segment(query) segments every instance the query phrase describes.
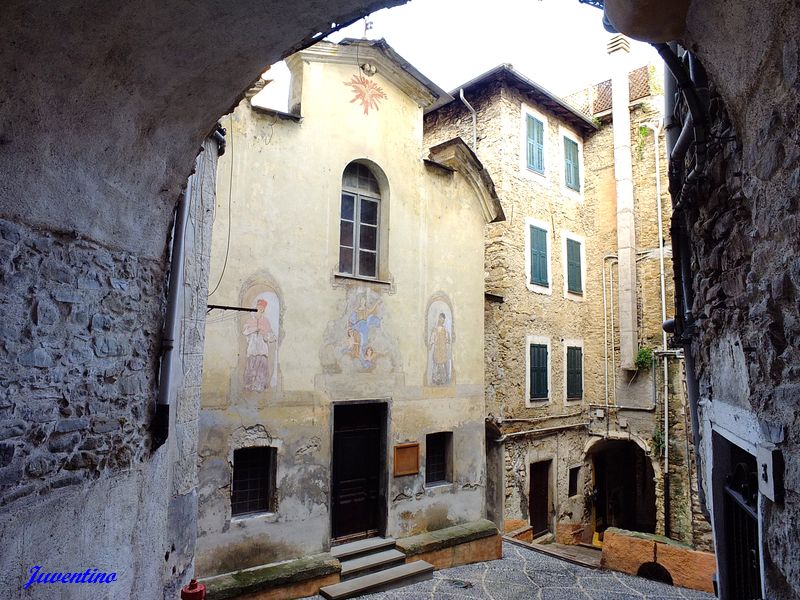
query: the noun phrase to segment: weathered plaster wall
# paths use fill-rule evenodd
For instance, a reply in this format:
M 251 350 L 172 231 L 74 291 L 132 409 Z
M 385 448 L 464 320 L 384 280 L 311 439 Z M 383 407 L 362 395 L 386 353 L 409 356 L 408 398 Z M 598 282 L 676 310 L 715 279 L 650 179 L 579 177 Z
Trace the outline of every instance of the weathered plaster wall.
M 327 549 L 330 539 L 332 401 L 388 400 L 387 503 L 387 534 L 399 537 L 475 520 L 484 517 L 485 455 L 483 441 L 483 233 L 486 223 L 474 192 L 463 177 L 423 163 L 421 108 L 380 72 L 371 78 L 387 95 L 367 116 L 360 105 L 351 103 L 352 89 L 345 85 L 357 71 L 355 64 L 328 64 L 311 59 L 294 62 L 301 89 L 302 120 L 297 122 L 253 110 L 245 100 L 225 121 L 233 149 L 221 159 L 211 281 L 222 280 L 212 299 L 216 304 L 253 306 L 253 286 L 270 287 L 280 307 L 273 316 L 277 384 L 262 391 L 248 390 L 242 382 L 247 358 L 242 331 L 249 314 L 214 312 L 208 322 L 200 438 L 200 503 L 197 571 L 204 575 L 292 558 Z M 367 161 L 381 184 L 381 212 L 387 224 L 378 283 L 337 276 L 342 172 L 353 159 Z M 230 496 L 232 448 L 239 446 L 242 433 L 261 430 L 260 442 L 277 448 L 277 509 L 271 514 L 231 519 Z M 449 304 L 452 316 L 452 379 L 450 385 L 431 385 L 428 372 L 429 308 L 436 300 Z M 440 431 L 453 431 L 453 483 L 427 488 L 424 483 L 425 434 Z M 365 362 L 355 354 L 346 330 L 362 301 L 365 309 L 373 309 L 368 340 L 374 355 Z M 420 474 L 393 479 L 392 446 L 411 441 L 420 442 Z M 231 219 L 231 242 L 223 275 L 228 214 Z
M 7 291 L 2 302 L 4 317 L 0 332 L 0 354 L 6 366 L 0 375 L 1 535 L 8 543 L 0 561 L 2 587 L 14 595 L 28 579 L 28 568 L 40 564 L 43 571 L 83 571 L 88 567 L 117 572 L 116 592 L 161 597 L 164 585 L 172 589 L 185 578 L 194 550 L 193 520 L 196 509 L 196 426 L 208 262 L 203 260 L 202 242 L 210 243 L 209 208 L 213 205 L 217 144 L 207 141 L 199 161 L 187 234 L 187 259 L 181 302 L 181 331 L 172 398 L 171 435 L 166 445 L 153 452 L 148 431 L 156 394 L 161 320 L 165 305 L 162 288 L 166 275 L 159 263 L 88 240 L 2 221 L 2 248 L 9 261 L 3 265 L 2 281 Z M 68 587 L 64 597 L 79 598 L 95 593 L 76 585 Z M 46 597 L 53 592 L 43 585 L 29 588 L 30 597 Z M 31 523 L 46 523 L 56 512 L 63 516 L 55 525 L 31 528 Z

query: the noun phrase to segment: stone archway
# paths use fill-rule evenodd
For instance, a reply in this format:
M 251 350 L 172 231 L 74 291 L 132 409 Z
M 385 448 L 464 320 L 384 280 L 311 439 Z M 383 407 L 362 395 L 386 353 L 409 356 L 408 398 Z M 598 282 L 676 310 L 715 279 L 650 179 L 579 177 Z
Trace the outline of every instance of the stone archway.
M 145 302 L 134 302 L 124 317 L 141 323 L 146 331 L 135 375 L 106 338 L 97 342 L 107 371 L 117 373 L 132 397 L 128 404 L 143 415 L 151 408 L 163 313 L 158 305 L 167 285 L 167 247 L 172 213 L 202 140 L 267 64 L 319 38 L 331 28 L 400 0 L 302 0 L 289 4 L 266 0 L 242 0 L 231 3 L 144 0 L 126 5 L 99 0 L 51 2 L 9 0 L 0 4 L 4 35 L 0 69 L 0 233 L 4 253 L 25 245 L 31 258 L 22 270 L 3 271 L 0 290 L 7 300 L 0 370 L 16 386 L 11 403 L 34 395 L 17 384 L 42 373 L 50 360 L 46 352 L 61 333 L 27 321 L 51 301 L 28 290 L 53 291 L 61 309 L 79 324 L 91 317 L 80 312 L 80 293 L 65 293 L 61 279 L 91 263 L 92 274 L 84 280 L 106 295 L 118 286 L 144 287 Z M 790 237 L 779 232 L 787 210 L 769 198 L 796 199 L 796 163 L 780 141 L 793 138 L 798 110 L 798 35 L 800 19 L 794 0 L 729 2 L 710 0 L 690 4 L 683 41 L 699 55 L 724 99 L 742 139 L 742 162 L 735 179 L 746 183 L 747 202 L 760 210 L 758 244 L 772 244 L 774 256 L 796 256 Z M 144 457 L 135 469 L 85 481 L 79 472 L 63 473 L 52 487 L 27 482 L 14 448 L 2 472 L 4 492 L 25 504 L 24 508 L 3 509 L 11 515 L 0 524 L 0 538 L 27 540 L 4 555 L 0 567 L 4 571 L 59 555 L 101 560 L 106 556 L 99 541 L 74 535 L 69 526 L 56 524 L 52 514 L 72 514 L 64 523 L 90 522 L 105 540 L 123 539 L 130 548 L 124 576 L 126 585 L 135 581 L 139 595 L 157 597 L 156 590 L 177 577 L 155 566 L 184 542 L 191 555 L 191 534 L 171 535 L 163 530 L 191 532 L 194 526 L 191 506 L 195 485 L 192 468 L 174 483 L 168 467 L 180 453 L 174 447 L 159 450 L 172 456 Z M 780 525 L 800 515 L 797 502 L 765 507 L 767 546 L 775 550 L 768 567 L 785 590 L 772 595 L 788 599 L 797 589 L 797 555 Z M 757 369 L 743 396 L 766 421 L 790 425 L 792 412 L 784 414 L 769 368 Z M 782 261 L 759 261 L 747 278 L 770 284 L 787 317 L 775 320 L 776 331 L 797 321 Z M 761 296 L 718 311 L 765 362 L 774 352 L 760 337 L 765 323 L 732 317 L 757 306 Z M 90 407 L 99 408 L 106 399 L 86 368 L 71 381 Z M 53 541 L 44 556 L 21 532 L 33 521 L 53 525 Z M 43 431 L 28 418 L 10 422 L 8 431 Z M 57 402 L 39 394 L 37 412 L 58 414 Z M 637 1 L 609 0 L 609 4 L 636 6 Z M 96 431 L 103 444 L 112 438 L 111 432 Z M 792 336 L 771 332 L 778 345 Z M 145 449 L 149 443 L 144 435 L 132 446 Z M 192 419 L 182 423 L 191 439 Z M 92 357 L 92 348 L 72 349 Z M 706 279 L 712 288 L 719 278 Z
M 602 439 L 591 445 L 588 455 L 593 463 L 595 497 L 594 504 L 595 530 L 601 533 L 610 527 L 646 533 L 655 533 L 657 524 L 655 474 L 652 461 L 634 441 L 619 439 Z

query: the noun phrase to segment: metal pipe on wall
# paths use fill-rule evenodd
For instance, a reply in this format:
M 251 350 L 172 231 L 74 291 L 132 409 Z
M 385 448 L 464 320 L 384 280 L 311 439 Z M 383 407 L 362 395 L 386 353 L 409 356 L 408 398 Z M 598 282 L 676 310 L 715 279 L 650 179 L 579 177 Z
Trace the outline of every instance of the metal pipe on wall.
M 684 155 L 679 156 L 674 152 L 679 136 L 675 114 L 678 92 L 682 91 L 692 117 L 692 125 L 695 136 L 696 156 L 694 174 L 704 167 L 706 134 L 705 129 L 705 112 L 691 79 L 686 73 L 684 66 L 676 54 L 677 44 L 673 41 L 669 44 L 653 44 L 664 60 L 667 67 L 665 71 L 665 112 L 667 120 L 666 136 L 667 152 L 670 159 L 670 189 L 673 205 L 671 232 L 673 248 L 673 265 L 675 281 L 676 316 L 675 320 L 676 336 L 685 347 L 684 358 L 687 393 L 691 415 L 692 435 L 696 450 L 698 498 L 705 517 L 710 518 L 703 485 L 703 467 L 699 449 L 701 442 L 699 428 L 699 384 L 691 348 L 691 340 L 693 291 L 691 281 L 690 247 L 683 208 L 683 163 Z M 696 61 L 695 70 L 700 78 L 701 71 Z
M 462 87 L 459 91 L 459 97 L 462 102 L 472 114 L 472 122 L 473 126 L 472 131 L 472 148 L 473 152 L 477 152 L 477 114 L 475 110 L 472 106 L 466 99 L 464 95 L 464 91 Z

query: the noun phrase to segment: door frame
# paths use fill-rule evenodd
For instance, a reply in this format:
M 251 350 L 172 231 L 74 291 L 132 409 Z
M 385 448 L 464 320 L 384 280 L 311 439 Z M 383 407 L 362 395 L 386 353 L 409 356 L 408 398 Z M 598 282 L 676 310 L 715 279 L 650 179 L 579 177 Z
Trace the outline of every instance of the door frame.
M 385 406 L 383 419 L 381 424 L 380 445 L 380 457 L 378 501 L 378 535 L 385 538 L 388 524 L 388 493 L 389 471 L 390 466 L 388 456 L 392 403 L 391 398 L 377 398 L 373 399 L 338 400 L 330 402 L 329 435 L 330 445 L 328 499 L 328 546 L 351 541 L 343 539 L 336 542 L 332 536 L 334 507 L 333 498 L 334 439 L 335 431 L 335 408 L 339 406 L 363 404 L 377 404 Z
M 553 484 L 554 480 L 554 465 L 557 463 L 553 457 L 539 460 L 533 460 L 528 463 L 528 518 L 530 526 L 533 528 L 533 515 L 531 510 L 532 504 L 533 470 L 533 465 L 546 463 L 548 465 L 547 476 L 546 515 L 547 530 L 541 533 L 533 531 L 533 535 L 543 535 L 555 532 L 554 523 L 554 497 L 555 493 Z

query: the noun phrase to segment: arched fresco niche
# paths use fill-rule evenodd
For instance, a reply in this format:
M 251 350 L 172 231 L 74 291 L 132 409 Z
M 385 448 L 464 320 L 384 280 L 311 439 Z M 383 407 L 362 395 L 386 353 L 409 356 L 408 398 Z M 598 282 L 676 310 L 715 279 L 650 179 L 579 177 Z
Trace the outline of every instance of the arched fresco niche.
M 241 390 L 245 393 L 266 393 L 277 389 L 279 378 L 279 344 L 282 337 L 281 318 L 283 307 L 280 295 L 275 286 L 260 282 L 246 284 L 242 294 L 241 306 L 256 309 L 256 312 L 242 312 L 239 318 L 239 332 L 240 348 L 239 373 Z
M 445 386 L 454 384 L 453 354 L 454 332 L 452 308 L 448 296 L 441 291 L 432 297 L 428 304 L 426 315 L 426 333 L 427 363 L 425 381 L 427 386 Z

